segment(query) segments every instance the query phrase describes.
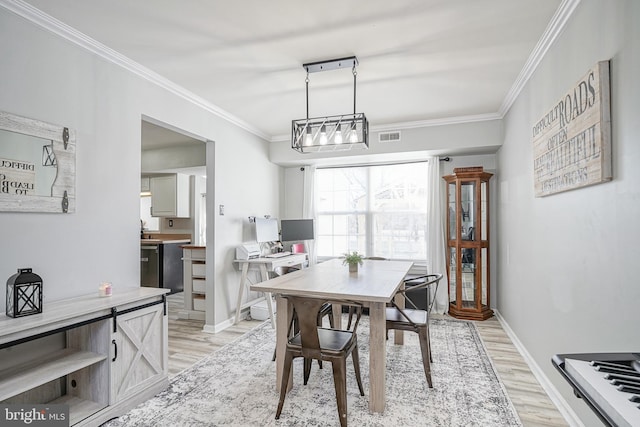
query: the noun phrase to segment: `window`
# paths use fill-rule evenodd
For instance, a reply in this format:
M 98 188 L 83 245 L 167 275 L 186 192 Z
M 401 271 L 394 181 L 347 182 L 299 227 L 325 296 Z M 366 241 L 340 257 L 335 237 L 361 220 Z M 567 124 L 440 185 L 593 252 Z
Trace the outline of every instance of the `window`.
M 368 256 L 377 256 L 395 259 L 426 260 L 426 228 L 427 214 L 426 210 L 427 166 L 425 162 L 419 163 L 361 167 L 320 169 L 316 170 L 317 242 L 317 252 L 319 257 L 337 257 L 346 252 L 355 250 Z

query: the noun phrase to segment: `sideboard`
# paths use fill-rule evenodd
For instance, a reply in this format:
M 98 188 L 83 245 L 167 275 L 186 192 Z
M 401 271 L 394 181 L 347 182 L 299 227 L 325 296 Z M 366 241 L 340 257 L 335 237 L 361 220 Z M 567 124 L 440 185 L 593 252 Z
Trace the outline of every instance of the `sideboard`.
M 44 304 L 42 313 L 19 318 L 12 318 L 0 313 L 0 402 L 28 404 L 65 404 L 69 406 L 70 425 L 83 426 L 95 426 L 120 415 L 168 387 L 168 322 L 165 289 L 132 288 L 123 291 L 115 290 L 112 296 L 99 298 L 98 293 Z

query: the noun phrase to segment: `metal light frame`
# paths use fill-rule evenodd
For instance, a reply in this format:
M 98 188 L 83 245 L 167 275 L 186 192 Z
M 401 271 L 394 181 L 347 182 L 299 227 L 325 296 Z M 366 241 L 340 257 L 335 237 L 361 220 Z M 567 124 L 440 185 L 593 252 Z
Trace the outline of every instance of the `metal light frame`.
M 368 145 L 369 125 L 364 113 L 356 113 L 356 82 L 357 76 L 356 67 L 358 63 L 357 57 L 350 57 L 304 64 L 303 68 L 308 72 L 305 80 L 306 86 L 306 118 L 292 121 L 292 148 L 301 153 L 335 151 L 342 151 L 356 149 L 367 149 Z M 309 118 L 309 73 L 326 71 L 348 67 L 352 67 L 354 85 L 353 114 Z

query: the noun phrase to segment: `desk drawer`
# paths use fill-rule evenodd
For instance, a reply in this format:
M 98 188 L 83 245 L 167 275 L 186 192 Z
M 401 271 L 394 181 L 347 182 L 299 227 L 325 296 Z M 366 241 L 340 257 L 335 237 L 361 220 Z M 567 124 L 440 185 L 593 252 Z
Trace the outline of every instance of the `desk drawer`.
M 272 268 L 287 266 L 297 266 L 302 264 L 306 261 L 306 257 L 304 254 L 299 256 L 290 256 L 279 259 L 272 261 Z

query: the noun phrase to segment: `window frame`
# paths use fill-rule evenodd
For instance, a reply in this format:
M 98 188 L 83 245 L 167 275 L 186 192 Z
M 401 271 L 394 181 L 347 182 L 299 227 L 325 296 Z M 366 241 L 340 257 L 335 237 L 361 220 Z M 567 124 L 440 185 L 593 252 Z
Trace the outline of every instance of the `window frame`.
M 316 171 L 335 169 L 345 169 L 366 168 L 366 190 L 365 195 L 366 199 L 364 211 L 355 210 L 323 211 L 316 209 L 316 223 L 321 215 L 329 215 L 333 216 L 340 215 L 363 215 L 365 222 L 365 254 L 368 256 L 373 256 L 374 234 L 374 218 L 376 214 L 385 214 L 389 211 L 379 211 L 373 212 L 372 207 L 374 198 L 373 193 L 374 189 L 371 185 L 373 168 L 388 166 L 395 166 L 409 164 L 422 163 L 427 164 L 427 160 L 403 162 L 378 164 L 368 164 L 356 165 L 319 167 Z M 426 266 L 426 253 L 424 258 L 417 259 L 401 258 L 389 258 L 398 261 L 412 261 L 416 267 Z M 317 250 L 317 260 L 322 261 L 336 258 L 336 255 L 320 255 Z M 316 207 L 320 206 L 319 199 L 319 194 L 316 187 L 316 193 L 314 196 Z M 427 232 L 425 224 L 425 241 Z M 319 233 L 319 224 L 318 229 L 315 233 Z

